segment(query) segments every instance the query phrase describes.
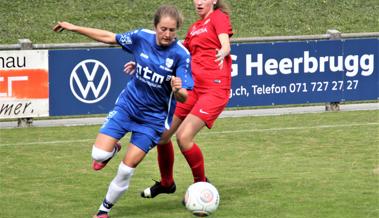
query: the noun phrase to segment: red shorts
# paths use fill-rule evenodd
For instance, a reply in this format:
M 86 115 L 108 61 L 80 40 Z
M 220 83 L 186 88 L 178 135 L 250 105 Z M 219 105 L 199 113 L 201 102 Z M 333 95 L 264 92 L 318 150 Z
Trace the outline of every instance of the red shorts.
M 215 89 L 214 87 L 211 89 L 201 89 L 197 88 L 193 90 L 188 90 L 188 96 L 187 101 L 183 103 L 177 102 L 175 111 L 175 115 L 183 121 L 188 114 L 192 114 L 198 117 L 205 122 L 206 126 L 210 129 L 213 125 L 214 122 L 227 105 L 229 99 L 230 89 Z

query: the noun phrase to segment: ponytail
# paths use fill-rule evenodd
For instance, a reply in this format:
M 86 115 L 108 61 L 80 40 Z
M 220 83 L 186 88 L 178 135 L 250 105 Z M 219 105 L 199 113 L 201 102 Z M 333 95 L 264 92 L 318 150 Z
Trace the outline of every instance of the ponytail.
M 214 4 L 214 10 L 219 9 L 226 14 L 230 15 L 231 12 L 230 7 L 225 1 L 221 0 L 217 0 L 216 4 Z

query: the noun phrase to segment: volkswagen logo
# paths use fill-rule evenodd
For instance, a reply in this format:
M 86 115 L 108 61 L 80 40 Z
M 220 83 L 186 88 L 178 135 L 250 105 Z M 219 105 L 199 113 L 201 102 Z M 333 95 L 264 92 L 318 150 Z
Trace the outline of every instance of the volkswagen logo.
M 70 87 L 71 91 L 76 98 L 80 101 L 84 103 L 91 104 L 101 101 L 106 96 L 109 91 L 111 84 L 111 79 L 110 72 L 104 64 L 99 61 L 91 59 L 87 59 L 77 64 L 74 68 L 71 73 L 70 80 Z

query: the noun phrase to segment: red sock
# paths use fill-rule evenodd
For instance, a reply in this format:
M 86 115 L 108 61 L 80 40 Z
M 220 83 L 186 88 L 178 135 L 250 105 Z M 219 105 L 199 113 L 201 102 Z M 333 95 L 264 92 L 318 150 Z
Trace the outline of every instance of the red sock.
M 174 155 L 174 151 L 173 146 L 171 140 L 166 144 L 163 144 L 157 145 L 158 159 L 158 163 L 161 176 L 161 182 L 162 186 L 168 187 L 174 183 L 173 175 Z
M 194 143 L 191 149 L 187 150 L 182 152 L 186 159 L 192 171 L 193 176 L 194 178 L 194 182 L 206 181 L 204 166 L 204 159 L 201 151 L 199 147 Z

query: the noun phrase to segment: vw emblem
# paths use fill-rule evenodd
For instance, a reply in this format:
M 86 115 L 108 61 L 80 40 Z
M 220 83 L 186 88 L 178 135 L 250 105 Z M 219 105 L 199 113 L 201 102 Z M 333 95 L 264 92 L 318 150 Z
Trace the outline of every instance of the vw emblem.
M 71 73 L 70 80 L 70 87 L 71 91 L 76 98 L 80 101 L 84 103 L 91 104 L 101 101 L 106 96 L 109 91 L 111 84 L 111 79 L 110 72 L 104 64 L 99 61 L 90 59 L 79 62 L 74 68 Z

